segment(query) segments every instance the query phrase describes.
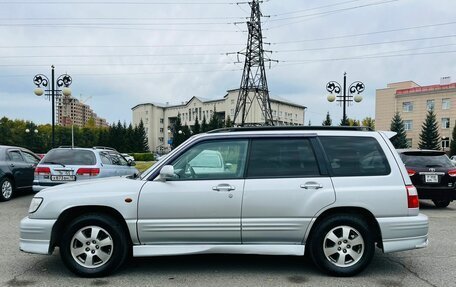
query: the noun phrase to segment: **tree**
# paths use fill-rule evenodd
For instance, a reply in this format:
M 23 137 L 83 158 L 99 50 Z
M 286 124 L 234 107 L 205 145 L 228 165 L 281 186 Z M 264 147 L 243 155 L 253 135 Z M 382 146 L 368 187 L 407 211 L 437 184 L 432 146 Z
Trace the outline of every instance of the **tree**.
M 201 126 L 201 132 L 207 132 L 209 129 L 206 119 L 205 115 L 203 115 L 203 120 Z
M 184 142 L 184 137 L 182 129 L 183 129 L 180 113 L 179 113 L 174 124 L 172 129 L 172 133 L 173 137 L 171 146 L 172 146 L 173 149 L 177 147 L 182 143 Z
M 225 123 L 225 127 L 233 127 L 233 122 L 231 120 L 230 116 L 228 115 L 226 120 Z
M 450 155 L 452 156 L 456 154 L 456 125 L 453 129 L 452 136 L 452 138 L 450 146 Z
M 330 116 L 329 112 L 327 112 L 326 119 L 323 121 L 322 126 L 331 126 L 332 124 L 332 120 Z
M 349 118 L 347 119 L 348 125 L 349 126 L 360 126 L 360 124 L 359 120 Z
M 341 126 L 349 126 L 349 120 L 346 116 L 345 114 L 341 120 L 340 125 Z
M 141 118 L 139 125 L 137 126 L 137 130 L 135 140 L 140 144 L 138 145 L 139 149 L 138 152 L 142 153 L 147 152 L 149 152 L 148 140 L 144 125 L 142 120 Z
M 217 129 L 221 127 L 221 123 L 218 117 L 216 112 L 216 108 L 214 104 L 214 110 L 208 125 L 209 130 L 212 130 Z
M 192 130 L 193 134 L 199 134 L 201 131 L 201 126 L 198 119 L 198 116 L 196 116 L 196 118 L 193 127 L 192 125 Z
M 406 133 L 403 121 L 399 113 L 397 111 L 394 117 L 393 117 L 391 122 L 390 129 L 391 131 L 396 132 L 396 134 L 391 140 L 393 146 L 397 149 L 410 148 L 407 143 L 406 134 Z
M 373 130 L 375 130 L 375 120 L 370 117 L 367 117 L 362 120 L 362 126 L 368 127 L 372 129 Z
M 421 149 L 440 150 L 440 136 L 438 130 L 439 129 L 434 111 L 430 109 L 427 114 L 426 118 L 423 124 L 422 123 L 422 128 L 420 136 L 419 148 Z

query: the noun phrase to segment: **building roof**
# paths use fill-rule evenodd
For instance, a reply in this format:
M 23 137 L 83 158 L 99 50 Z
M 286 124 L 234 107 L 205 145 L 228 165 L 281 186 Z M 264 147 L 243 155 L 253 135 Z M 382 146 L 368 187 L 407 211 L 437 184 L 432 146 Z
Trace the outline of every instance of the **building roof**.
M 410 88 L 404 89 L 400 89 L 396 91 L 396 95 L 401 95 L 417 93 L 423 93 L 436 92 L 449 90 L 454 89 L 456 89 L 456 83 L 450 83 L 452 84 L 448 84 L 440 85 L 442 84 L 423 86 Z
M 197 96 L 193 96 L 190 100 L 185 102 L 184 104 L 172 105 L 166 105 L 159 103 L 152 102 L 139 104 L 133 107 L 132 110 L 134 110 L 140 106 L 149 105 L 155 106 L 163 108 L 170 108 L 183 107 L 188 105 L 192 100 L 196 98 L 197 99 L 201 102 L 203 103 L 207 103 L 223 101 L 228 96 L 230 92 L 235 92 L 239 90 L 240 89 L 231 89 L 233 90 L 228 90 L 226 95 L 222 98 L 216 99 L 209 99 Z M 307 107 L 289 101 L 283 98 L 276 96 L 272 97 L 270 96 L 271 103 L 272 102 L 276 102 L 285 104 L 301 108 L 306 109 Z

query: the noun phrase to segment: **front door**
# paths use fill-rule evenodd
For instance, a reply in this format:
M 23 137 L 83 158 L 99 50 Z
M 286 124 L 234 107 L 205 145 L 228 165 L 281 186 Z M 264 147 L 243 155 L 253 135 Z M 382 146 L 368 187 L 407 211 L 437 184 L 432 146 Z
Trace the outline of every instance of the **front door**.
M 243 178 L 248 144 L 248 140 L 213 140 L 198 143 L 186 150 L 176 159 L 165 164 L 174 166 L 175 174 L 175 179 L 164 181 L 156 178 L 146 183 L 141 191 L 138 212 L 138 233 L 141 244 L 241 244 L 241 226 L 240 219 L 244 182 Z
M 242 243 L 247 244 L 301 244 L 304 238 L 305 233 L 312 219 L 319 210 L 335 201 L 335 194 L 330 177 L 326 173 L 323 166 L 317 162 L 317 152 L 313 149 L 312 138 L 300 137 L 302 138 L 268 138 L 252 140 L 246 180 L 244 190 L 244 196 L 242 208 Z

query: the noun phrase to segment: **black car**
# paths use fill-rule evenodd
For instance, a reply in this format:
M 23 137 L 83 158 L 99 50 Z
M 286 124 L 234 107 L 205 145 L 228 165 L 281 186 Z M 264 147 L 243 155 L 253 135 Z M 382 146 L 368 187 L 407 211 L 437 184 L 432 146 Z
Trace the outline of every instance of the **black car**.
M 412 182 L 418 191 L 418 195 L 420 199 L 431 199 L 437 207 L 447 207 L 452 200 L 456 199 L 456 191 L 455 187 L 456 177 L 456 168 L 455 166 L 443 151 L 426 150 L 398 150 L 402 160 L 405 165 Z
M 0 201 L 8 201 L 16 191 L 28 189 L 32 187 L 34 176 L 34 171 L 36 166 L 40 160 L 40 158 L 32 152 L 24 148 L 9 146 L 4 146 L 0 145 Z

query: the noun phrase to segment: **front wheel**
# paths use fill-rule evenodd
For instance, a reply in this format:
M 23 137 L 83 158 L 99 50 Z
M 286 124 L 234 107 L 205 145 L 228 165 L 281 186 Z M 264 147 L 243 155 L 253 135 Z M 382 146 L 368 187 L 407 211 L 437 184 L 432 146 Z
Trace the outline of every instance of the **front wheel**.
M 433 200 L 434 205 L 439 208 L 444 208 L 446 207 L 450 204 L 450 200 Z
M 311 258 L 318 268 L 332 275 L 339 276 L 352 276 L 360 272 L 369 264 L 373 257 L 375 248 L 374 241 L 371 231 L 365 221 L 355 216 L 349 215 L 336 215 L 327 218 L 318 225 L 312 234 L 308 246 Z
M 128 253 L 128 241 L 125 232 L 120 223 L 108 216 L 95 214 L 90 214 L 79 217 L 69 224 L 68 228 L 63 234 L 60 246 L 60 251 L 61 257 L 65 265 L 74 273 L 83 277 L 99 277 L 107 275 L 113 272 L 121 266 L 127 257 Z

